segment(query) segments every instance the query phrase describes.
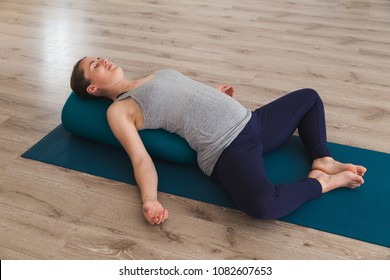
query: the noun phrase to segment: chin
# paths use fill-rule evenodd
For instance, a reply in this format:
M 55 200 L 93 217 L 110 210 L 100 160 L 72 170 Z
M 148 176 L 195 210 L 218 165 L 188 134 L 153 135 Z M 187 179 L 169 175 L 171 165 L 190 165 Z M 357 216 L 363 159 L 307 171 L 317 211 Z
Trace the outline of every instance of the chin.
M 123 77 L 124 73 L 122 67 L 117 66 L 116 65 L 114 70 L 121 74 Z

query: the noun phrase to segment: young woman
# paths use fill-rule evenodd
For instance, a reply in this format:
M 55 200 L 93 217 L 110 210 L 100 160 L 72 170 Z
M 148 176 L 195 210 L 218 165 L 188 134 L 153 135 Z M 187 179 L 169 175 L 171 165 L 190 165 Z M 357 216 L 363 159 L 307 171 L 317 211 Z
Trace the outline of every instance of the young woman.
M 203 172 L 217 181 L 228 191 L 239 208 L 250 216 L 257 218 L 277 218 L 288 214 L 304 203 L 334 189 L 341 187 L 355 188 L 364 183 L 363 176 L 366 171 L 365 167 L 352 164 L 346 164 L 335 161 L 327 148 L 325 120 L 323 104 L 318 94 L 313 89 L 302 89 L 286 95 L 252 112 L 227 95 L 232 95 L 234 88 L 229 86 L 222 86 L 216 89 L 190 79 L 174 70 L 161 70 L 139 80 L 130 81 L 125 78 L 122 69 L 106 59 L 86 56 L 74 65 L 71 80 L 71 86 L 75 93 L 85 98 L 106 97 L 114 101 L 107 111 L 107 118 L 113 133 L 121 143 L 130 157 L 141 195 L 143 215 L 150 224 L 160 224 L 168 218 L 168 211 L 159 202 L 157 196 L 158 177 L 153 162 L 147 152 L 138 133 L 142 129 L 154 129 L 161 128 L 179 135 L 184 138 L 197 153 L 198 163 Z M 283 144 L 297 130 L 312 159 L 312 170 L 307 177 L 298 182 L 273 185 L 266 176 L 262 156 Z

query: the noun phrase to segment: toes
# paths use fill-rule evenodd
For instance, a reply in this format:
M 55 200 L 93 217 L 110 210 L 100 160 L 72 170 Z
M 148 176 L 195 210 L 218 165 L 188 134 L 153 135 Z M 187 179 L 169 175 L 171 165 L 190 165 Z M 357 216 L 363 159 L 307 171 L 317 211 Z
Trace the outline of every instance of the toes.
M 359 166 L 355 169 L 357 169 L 357 173 L 361 176 L 363 176 L 365 174 L 366 170 L 366 168 L 361 166 Z
M 364 182 L 364 180 L 361 176 L 357 175 L 354 180 L 353 183 L 355 186 L 356 187 L 357 187 L 361 186 Z

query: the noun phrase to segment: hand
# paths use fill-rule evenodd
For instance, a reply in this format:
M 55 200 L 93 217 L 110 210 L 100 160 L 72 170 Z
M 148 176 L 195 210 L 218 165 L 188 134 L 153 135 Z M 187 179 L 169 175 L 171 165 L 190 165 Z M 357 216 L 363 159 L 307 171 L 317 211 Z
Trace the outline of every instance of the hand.
M 227 95 L 232 97 L 235 89 L 234 88 L 233 86 L 227 85 L 222 85 L 218 87 L 218 90 L 222 92 L 223 93 L 227 94 Z
M 142 210 L 143 214 L 145 218 L 149 223 L 153 225 L 155 224 L 159 224 L 165 221 L 168 217 L 168 210 L 163 207 L 158 200 L 148 200 L 143 203 Z

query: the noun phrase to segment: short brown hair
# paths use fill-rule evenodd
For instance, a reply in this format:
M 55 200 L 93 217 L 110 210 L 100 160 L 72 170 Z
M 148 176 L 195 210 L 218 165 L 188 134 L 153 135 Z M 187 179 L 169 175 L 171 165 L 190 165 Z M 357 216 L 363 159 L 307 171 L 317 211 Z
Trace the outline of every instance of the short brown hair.
M 88 93 L 87 90 L 88 86 L 91 84 L 91 80 L 87 79 L 84 74 L 84 70 L 80 67 L 81 62 L 87 57 L 85 57 L 81 59 L 74 65 L 73 70 L 71 75 L 70 84 L 71 89 L 79 96 L 83 98 L 92 99 L 94 99 L 99 98 L 98 97 Z

